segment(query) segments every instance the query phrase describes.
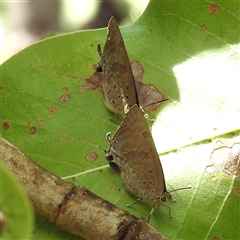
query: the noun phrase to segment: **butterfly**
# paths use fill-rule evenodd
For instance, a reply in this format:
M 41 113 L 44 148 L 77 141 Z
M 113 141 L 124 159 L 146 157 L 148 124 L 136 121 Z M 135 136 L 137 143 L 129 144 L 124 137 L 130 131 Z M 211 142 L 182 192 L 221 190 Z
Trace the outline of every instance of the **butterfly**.
M 135 104 L 129 110 L 113 137 L 111 139 L 110 133 L 107 134 L 107 139 L 110 143 L 110 147 L 106 152 L 106 158 L 109 162 L 109 164 L 120 176 L 125 185 L 126 189 L 140 200 L 149 204 L 152 208 L 149 214 L 148 221 L 155 208 L 162 204 L 168 207 L 165 203 L 172 200 L 171 194 L 167 191 L 165 181 L 163 170 L 152 136 L 145 118 L 139 106 Z
M 98 47 L 98 51 L 101 57 L 101 60 L 97 67 L 97 71 L 103 73 L 103 84 L 104 102 L 107 108 L 111 111 L 123 117 L 126 116 L 125 115 L 134 104 L 138 104 L 138 99 L 135 86 L 134 79 L 131 67 L 127 53 L 121 33 L 118 26 L 117 22 L 113 16 L 109 21 L 108 28 L 107 39 L 103 51 L 101 49 L 99 44 Z

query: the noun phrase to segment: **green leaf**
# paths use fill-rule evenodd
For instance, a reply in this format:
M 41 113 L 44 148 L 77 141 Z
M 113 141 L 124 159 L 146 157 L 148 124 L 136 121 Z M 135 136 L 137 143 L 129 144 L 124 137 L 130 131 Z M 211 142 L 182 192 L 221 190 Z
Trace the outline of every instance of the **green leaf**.
M 173 218 L 169 219 L 167 208 L 159 207 L 152 216 L 150 223 L 170 239 L 211 239 L 215 237 L 227 239 L 239 239 L 238 191 L 239 187 L 239 177 L 232 177 L 219 172 L 210 173 L 206 171 L 213 148 L 212 139 L 226 139 L 227 145 L 239 141 L 240 117 L 239 46 L 239 1 L 217 1 L 213 4 L 205 1 L 151 1 L 143 15 L 132 25 L 121 29 L 130 60 L 139 60 L 145 71 L 143 82 L 154 84 L 169 99 L 159 111 L 150 115 L 157 118 L 153 125 L 152 132 L 159 154 L 169 152 L 161 157 L 168 189 L 179 188 L 191 184 L 193 189 L 172 193 L 177 202 L 170 204 Z M 121 120 L 108 111 L 103 104 L 101 93 L 97 91 L 82 92 L 79 87 L 85 84 L 84 79 L 90 77 L 94 71 L 92 66 L 100 60 L 96 49 L 99 42 L 103 46 L 106 39 L 106 28 L 65 34 L 46 39 L 21 51 L 2 65 L 1 100 L 2 108 L 1 113 L 2 135 L 39 164 L 60 177 L 68 176 L 80 172 L 80 176 L 69 180 L 78 185 L 82 185 L 100 196 L 140 217 L 147 217 L 150 207 L 143 203 L 139 203 L 130 208 L 124 207 L 136 199 L 125 191 L 122 182 L 109 168 L 98 170 L 98 168 L 107 164 L 104 151 L 99 148 L 107 149 L 109 144 L 105 139 L 106 132 L 114 133 Z M 80 239 L 59 230 L 43 218 L 38 216 L 35 238 L 46 238 L 50 234 L 52 239 Z M 86 156 L 92 152 L 98 153 L 99 158 L 93 162 L 86 161 Z M 62 104 L 59 99 L 66 94 L 71 98 Z
M 33 227 L 34 223 L 33 212 L 29 199 L 27 197 L 26 193 L 23 188 L 19 184 L 16 179 L 12 177 L 5 167 L 0 163 L 0 187 L 1 191 L 0 202 L 0 219 L 1 221 L 0 238 L 4 240 L 7 239 L 31 239 L 32 235 Z

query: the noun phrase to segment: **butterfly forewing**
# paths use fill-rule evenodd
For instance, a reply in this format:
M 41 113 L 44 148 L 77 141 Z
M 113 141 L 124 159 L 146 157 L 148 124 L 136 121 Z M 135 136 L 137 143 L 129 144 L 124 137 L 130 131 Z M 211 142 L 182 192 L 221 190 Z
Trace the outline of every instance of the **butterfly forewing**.
M 104 102 L 108 109 L 122 116 L 126 114 L 131 106 L 138 103 L 134 80 L 128 56 L 125 47 L 123 39 L 117 23 L 114 17 L 112 17 L 109 22 L 108 29 L 107 39 L 102 53 L 101 54 L 101 60 L 100 65 L 104 78 L 103 82 Z
M 137 105 L 134 105 L 127 114 L 125 118 L 110 141 L 110 148 L 107 153 L 107 159 L 110 161 L 115 163 L 119 168 L 121 177 L 128 190 L 135 196 L 140 198 L 151 205 L 155 205 L 160 203 L 162 194 L 167 192 L 162 168 L 152 136 L 146 121 L 140 109 Z

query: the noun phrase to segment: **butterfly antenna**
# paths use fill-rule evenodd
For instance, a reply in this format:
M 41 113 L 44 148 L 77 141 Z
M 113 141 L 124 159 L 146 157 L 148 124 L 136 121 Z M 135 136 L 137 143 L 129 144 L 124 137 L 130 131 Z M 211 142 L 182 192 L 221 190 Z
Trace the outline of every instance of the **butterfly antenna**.
M 108 152 L 100 146 L 98 144 L 98 148 L 105 152 L 106 153 Z
M 141 107 L 143 108 L 153 105 L 163 102 L 168 100 L 170 99 L 165 99 L 152 103 L 149 104 L 147 105 Z
M 169 191 L 169 193 L 174 192 L 180 190 L 192 189 L 191 188 L 191 186 L 187 187 L 185 187 L 176 189 Z

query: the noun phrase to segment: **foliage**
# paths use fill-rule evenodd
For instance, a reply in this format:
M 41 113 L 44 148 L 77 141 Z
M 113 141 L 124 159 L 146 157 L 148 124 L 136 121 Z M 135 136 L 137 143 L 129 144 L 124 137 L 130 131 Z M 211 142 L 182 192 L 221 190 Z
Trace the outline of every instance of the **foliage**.
M 173 218 L 169 220 L 168 209 L 158 207 L 151 220 L 151 224 L 168 237 L 172 239 L 212 239 L 216 237 L 227 239 L 239 239 L 239 179 L 219 172 L 210 173 L 206 171 L 213 148 L 214 138 L 230 145 L 239 140 L 240 119 L 239 98 L 239 1 L 217 1 L 213 4 L 205 1 L 151 1 L 143 15 L 132 25 L 121 29 L 130 60 L 137 60 L 143 65 L 145 72 L 143 82 L 154 84 L 169 99 L 159 111 L 150 115 L 156 118 L 152 130 L 159 154 L 166 153 L 161 157 L 166 179 L 172 188 L 183 187 L 190 183 L 193 189 L 174 193 L 177 202 L 171 204 Z M 106 165 L 104 149 L 108 149 L 108 142 L 104 139 L 107 132 L 115 132 L 120 120 L 105 108 L 100 91 L 81 92 L 80 88 L 94 71 L 92 66 L 98 62 L 97 44 L 105 45 L 106 29 L 88 31 L 81 31 L 49 38 L 27 48 L 15 55 L 1 66 L 2 75 L 1 90 L 1 125 L 10 126 L 1 130 L 4 137 L 46 169 L 59 176 L 64 177 L 80 172 L 81 176 L 69 179 L 77 185 L 83 185 L 93 192 L 122 208 L 127 209 L 138 217 L 147 217 L 150 208 L 146 204 L 140 203 L 129 209 L 124 206 L 134 201 L 133 197 L 125 191 L 122 182 L 109 168 L 100 171 L 96 168 Z M 79 239 L 62 231 L 42 217 L 37 217 L 36 231 L 34 233 L 34 239 L 43 239 L 51 237 L 51 239 Z M 86 156 L 92 152 L 98 153 L 99 158 L 94 162 L 86 162 Z M 67 94 L 70 99 L 62 103 L 60 99 Z M 92 173 L 84 173 L 90 169 Z

